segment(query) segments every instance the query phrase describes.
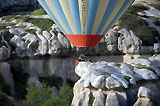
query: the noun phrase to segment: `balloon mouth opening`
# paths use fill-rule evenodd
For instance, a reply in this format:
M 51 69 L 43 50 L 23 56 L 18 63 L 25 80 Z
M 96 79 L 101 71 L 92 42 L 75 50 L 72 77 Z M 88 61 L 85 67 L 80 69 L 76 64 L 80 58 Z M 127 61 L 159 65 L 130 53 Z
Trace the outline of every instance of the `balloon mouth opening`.
M 65 34 L 65 35 L 69 40 L 72 44 L 73 46 L 82 47 L 95 47 L 100 41 L 104 36 L 105 35 L 84 35 L 70 34 Z

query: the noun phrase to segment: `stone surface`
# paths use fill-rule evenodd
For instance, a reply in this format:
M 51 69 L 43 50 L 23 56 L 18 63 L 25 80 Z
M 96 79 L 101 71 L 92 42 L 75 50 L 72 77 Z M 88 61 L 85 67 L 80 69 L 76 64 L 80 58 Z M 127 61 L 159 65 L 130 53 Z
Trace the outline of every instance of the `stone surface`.
M 154 106 L 153 102 L 150 100 L 153 99 L 154 93 L 149 89 L 145 87 L 141 86 L 138 91 L 138 96 L 137 94 L 138 98 L 138 99 L 134 105 L 135 106 Z
M 135 54 L 140 53 L 140 49 L 142 45 L 142 41 L 137 37 L 135 35 L 132 31 L 128 31 L 125 29 L 123 29 L 118 32 L 121 34 L 119 38 L 118 39 L 118 49 L 124 53 L 129 54 Z
M 63 48 L 63 47 L 58 38 L 56 35 L 54 35 L 50 38 L 49 51 L 48 53 L 51 55 L 59 55 L 61 52 Z
M 15 92 L 15 88 L 12 72 L 11 74 L 10 65 L 9 64 L 5 62 L 1 62 L 0 65 L 0 72 L 4 79 L 6 84 L 9 84 L 11 86 L 9 88 L 11 93 L 14 94 Z
M 40 39 L 36 36 L 32 34 L 27 34 L 26 36 L 22 37 L 23 41 L 24 39 L 27 46 L 27 52 L 26 50 L 27 54 L 26 55 L 30 57 L 32 57 L 36 55 L 39 44 Z
M 10 40 L 10 44 L 14 46 L 15 48 L 15 49 L 13 53 L 14 54 L 15 54 L 20 57 L 22 57 L 26 56 L 27 45 L 26 44 L 22 39 L 21 36 L 17 35 L 13 35 L 15 36 Z
M 24 29 L 20 28 L 12 28 L 14 29 L 10 29 L 9 32 L 14 35 L 20 35 L 26 33 L 26 31 Z
M 7 34 L 10 32 L 3 30 L 1 31 L 0 32 L 0 41 L 1 45 L 0 50 L 0 60 L 4 60 L 10 57 L 11 53 L 11 47 L 9 43 L 5 40 L 5 37 L 9 35 Z
M 52 35 L 47 31 L 43 31 L 43 35 L 48 41 L 50 39 Z
M 110 30 L 107 34 L 109 36 L 104 37 L 107 38 L 105 40 L 107 48 L 107 49 L 110 53 L 114 53 L 117 49 L 118 45 L 118 39 L 115 35 L 115 31 L 114 30 Z

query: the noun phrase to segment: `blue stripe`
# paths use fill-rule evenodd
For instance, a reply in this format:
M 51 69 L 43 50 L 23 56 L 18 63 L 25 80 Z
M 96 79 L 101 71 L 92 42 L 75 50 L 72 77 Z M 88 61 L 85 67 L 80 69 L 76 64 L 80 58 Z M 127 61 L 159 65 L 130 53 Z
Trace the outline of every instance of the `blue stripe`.
M 87 30 L 87 34 L 91 34 L 94 23 L 96 16 L 96 12 L 97 14 L 99 4 L 99 0 L 90 0 L 89 3 L 88 17 Z
M 73 33 L 66 18 L 64 13 L 59 2 L 59 0 L 51 0 L 55 8 L 63 22 L 66 26 L 69 32 L 69 34 L 73 34 Z
M 66 33 L 62 26 L 61 25 L 52 12 L 45 1 L 43 0 L 41 0 L 41 1 L 46 9 L 46 12 L 47 10 L 55 22 L 61 29 L 65 34 L 66 34 Z
M 97 32 L 96 33 L 97 36 L 99 34 L 106 23 L 110 16 L 115 7 L 115 5 L 116 5 L 118 0 L 110 0 L 107 8 L 104 15 L 100 25 Z
M 80 20 L 79 9 L 78 0 L 68 0 L 71 12 L 72 16 L 73 16 L 73 20 L 76 27 L 77 33 L 80 34 L 81 34 L 81 25 Z
M 131 0 L 125 0 L 125 1 L 117 14 L 109 25 L 105 31 L 104 33 L 103 31 L 103 35 L 107 33 L 106 32 L 110 29 L 108 28 L 112 27 L 112 25 L 116 20 L 119 16 L 119 14 L 120 16 L 122 12 L 126 7 L 130 1 Z M 132 4 L 131 2 L 130 6 Z M 127 10 L 126 8 L 125 12 Z M 126 12 L 122 13 L 124 14 Z M 122 15 L 122 16 L 123 16 L 123 15 Z

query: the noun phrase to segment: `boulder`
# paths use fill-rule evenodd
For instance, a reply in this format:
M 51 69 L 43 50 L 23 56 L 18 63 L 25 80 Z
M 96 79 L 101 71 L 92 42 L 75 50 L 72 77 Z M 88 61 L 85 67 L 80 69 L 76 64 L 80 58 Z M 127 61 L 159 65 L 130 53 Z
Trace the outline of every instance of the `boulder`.
M 105 100 L 107 95 L 99 91 L 98 91 L 95 96 L 95 98 L 92 106 L 105 106 Z
M 154 46 L 154 52 L 157 53 L 155 54 L 160 53 L 160 43 L 155 43 Z
M 26 44 L 22 39 L 21 36 L 17 35 L 13 35 L 15 36 L 10 40 L 10 44 L 14 46 L 15 48 L 15 50 L 13 54 L 18 55 L 16 56 L 22 57 L 26 56 L 27 45 Z
M 9 58 L 10 57 L 10 53 L 9 49 L 4 46 L 3 46 L 1 47 L 0 48 L 0 60 L 5 60 Z
M 64 54 L 70 52 L 71 46 L 70 42 L 63 34 L 59 33 L 58 34 L 57 36 L 59 41 L 63 47 L 62 51 Z
M 105 40 L 107 48 L 107 49 L 110 53 L 114 53 L 117 49 L 118 45 L 118 39 L 116 35 L 115 37 L 115 31 L 114 30 L 110 30 L 107 34 L 107 36 L 105 36 Z
M 14 29 L 10 29 L 9 32 L 14 35 L 20 35 L 26 33 L 26 31 L 24 29 L 20 28 L 12 28 Z
M 36 55 L 39 44 L 39 38 L 36 36 L 32 34 L 29 34 L 29 33 L 25 36 L 21 38 L 24 39 L 27 46 L 27 56 L 32 57 L 35 55 Z
M 52 35 L 47 31 L 43 31 L 43 35 L 48 41 L 50 39 Z
M 0 31 L 0 40 L 2 44 L 0 45 L 2 45 L 1 52 L 1 56 L 4 56 L 1 58 L 5 59 L 9 58 L 11 54 L 11 47 L 9 43 L 8 44 L 8 40 L 7 42 L 5 38 L 8 38 L 9 34 L 9 32 L 5 30 L 1 30 L 3 31 Z
M 134 105 L 135 106 L 154 106 L 154 105 L 151 100 L 152 99 L 154 95 L 152 91 L 149 89 L 145 87 L 141 86 L 138 91 L 138 96 L 137 94 L 138 98 L 138 99 Z
M 37 50 L 37 54 L 45 55 L 48 51 L 48 40 L 42 35 L 41 34 L 41 30 L 40 29 L 36 31 L 37 35 L 39 38 L 39 45 Z
M 132 31 L 128 31 L 125 29 L 123 29 L 118 32 L 121 34 L 119 38 L 118 36 L 118 49 L 122 52 L 128 54 L 136 54 L 140 53 L 140 49 L 142 45 L 142 41 L 137 37 L 135 35 Z
M 90 94 L 91 94 L 90 90 L 86 90 L 82 85 L 81 87 L 80 79 L 79 81 L 75 83 L 74 88 L 74 96 L 72 101 L 72 105 L 75 106 L 89 106 L 89 102 Z
M 63 47 L 58 38 L 56 35 L 54 35 L 50 38 L 49 51 L 48 53 L 51 55 L 58 55 L 62 52 L 63 48 Z

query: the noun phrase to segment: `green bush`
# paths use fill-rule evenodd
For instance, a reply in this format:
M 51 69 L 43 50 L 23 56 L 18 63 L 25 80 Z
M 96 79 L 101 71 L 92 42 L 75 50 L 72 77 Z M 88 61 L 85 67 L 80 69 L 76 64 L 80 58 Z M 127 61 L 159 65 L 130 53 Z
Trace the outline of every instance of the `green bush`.
M 30 14 L 33 15 L 46 15 L 46 12 L 42 9 L 38 9 L 34 11 Z
M 152 45 L 156 42 L 158 41 L 154 38 L 158 37 L 159 40 L 160 38 L 158 32 L 154 29 L 155 28 L 149 27 L 148 23 L 144 20 L 133 14 L 127 13 L 125 13 L 121 18 L 119 22 L 120 29 L 125 28 L 128 30 L 132 30 L 135 34 L 138 37 L 142 40 L 143 44 L 143 45 L 148 46 Z
M 49 86 L 46 85 L 48 84 L 43 83 L 38 87 L 34 86 L 27 89 L 28 92 L 26 96 L 26 100 L 24 101 L 23 106 L 40 106 L 45 103 L 49 98 L 50 100 L 50 96 L 52 92 Z
M 59 93 L 62 99 L 67 100 L 65 101 L 69 101 L 70 104 L 72 102 L 73 94 L 73 88 L 72 88 L 68 86 L 64 85 L 62 86 L 61 87 Z
M 42 106 L 70 106 L 68 101 L 64 99 L 62 99 L 55 97 L 56 98 L 52 98 L 45 102 Z
M 42 83 L 41 86 L 37 87 L 36 86 L 30 87 L 27 89 L 28 92 L 26 96 L 26 100 L 23 101 L 23 106 L 70 106 L 70 105 L 72 98 L 73 94 L 72 93 L 72 88 L 71 88 L 67 86 L 62 86 L 60 89 L 60 96 L 61 94 L 62 98 L 56 98 L 58 97 L 52 98 L 51 97 L 52 92 L 50 86 L 46 85 L 48 84 Z
M 132 5 L 132 6 L 128 8 L 127 12 L 134 14 L 136 14 L 138 12 L 145 11 L 143 10 L 147 10 L 149 9 L 141 4 L 135 4 L 137 5 Z

